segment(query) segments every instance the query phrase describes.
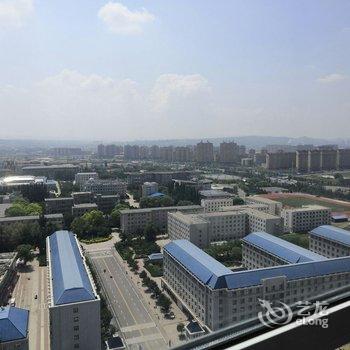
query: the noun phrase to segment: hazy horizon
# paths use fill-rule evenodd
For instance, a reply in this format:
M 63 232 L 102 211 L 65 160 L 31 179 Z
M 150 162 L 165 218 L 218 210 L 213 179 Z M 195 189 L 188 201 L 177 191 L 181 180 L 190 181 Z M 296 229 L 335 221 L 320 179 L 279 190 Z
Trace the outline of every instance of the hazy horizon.
M 44 2 L 37 0 L 0 0 L 0 43 L 2 50 L 0 57 L 0 139 L 13 139 L 130 141 L 182 139 L 200 139 L 228 137 L 259 136 L 309 137 L 331 139 L 349 137 L 350 91 L 350 2 L 341 0 L 283 1 L 201 1 L 171 0 L 75 1 Z

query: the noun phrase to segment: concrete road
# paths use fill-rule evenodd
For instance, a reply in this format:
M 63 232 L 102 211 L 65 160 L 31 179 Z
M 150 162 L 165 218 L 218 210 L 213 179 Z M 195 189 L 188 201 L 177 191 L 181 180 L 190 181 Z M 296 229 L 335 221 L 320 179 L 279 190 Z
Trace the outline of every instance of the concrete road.
M 112 307 L 112 312 L 118 323 L 127 345 L 127 349 L 138 350 L 156 350 L 166 349 L 167 345 L 165 339 L 152 318 L 148 306 L 144 304 L 142 297 L 136 289 L 134 284 L 130 279 L 130 274 L 127 274 L 122 264 L 114 254 L 112 250 L 107 250 L 103 252 L 99 251 L 88 253 L 102 282 L 105 292 Z
M 16 306 L 22 308 L 28 309 L 30 311 L 29 318 L 29 350 L 50 350 L 49 337 L 49 320 L 47 298 L 48 294 L 47 273 L 47 267 L 39 267 L 38 263 L 35 259 L 32 263 L 28 263 L 27 267 L 18 272 L 19 278 L 12 294 L 16 301 Z M 34 298 L 37 294 L 37 299 Z

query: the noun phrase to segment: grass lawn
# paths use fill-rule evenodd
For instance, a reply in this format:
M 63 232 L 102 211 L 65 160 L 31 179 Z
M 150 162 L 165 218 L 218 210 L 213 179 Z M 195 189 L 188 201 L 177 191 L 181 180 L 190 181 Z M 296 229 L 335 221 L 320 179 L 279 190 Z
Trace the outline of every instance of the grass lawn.
M 291 207 L 300 207 L 304 205 L 320 205 L 328 207 L 333 211 L 336 212 L 350 211 L 350 204 L 349 202 L 349 206 L 333 203 L 316 198 L 310 198 L 293 196 L 285 197 L 282 196 L 278 198 L 275 199 L 283 203 L 283 205 Z

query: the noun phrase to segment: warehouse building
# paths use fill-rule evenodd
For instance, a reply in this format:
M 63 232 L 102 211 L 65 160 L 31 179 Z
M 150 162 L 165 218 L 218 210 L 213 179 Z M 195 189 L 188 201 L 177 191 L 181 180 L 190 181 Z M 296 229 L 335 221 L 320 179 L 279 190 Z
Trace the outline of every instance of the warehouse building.
M 333 258 L 345 256 L 350 256 L 350 232 L 346 230 L 333 226 L 328 225 L 324 225 L 316 228 L 309 232 L 309 246 L 310 250 L 324 256 L 329 258 Z
M 49 271 L 49 304 L 50 334 L 51 350 L 70 350 L 74 349 L 95 350 L 101 349 L 100 302 L 95 286 L 76 237 L 73 233 L 66 231 L 58 231 L 47 238 L 47 252 Z
M 258 312 L 262 310 L 259 299 L 272 302 L 281 301 L 289 305 L 297 302 L 319 297 L 326 292 L 350 284 L 350 257 L 314 261 L 238 272 L 233 272 L 187 240 L 177 240 L 169 243 L 163 248 L 164 260 L 163 266 L 164 272 L 162 284 L 176 300 L 180 306 L 209 329 L 213 331 L 256 317 Z
M 248 269 L 256 269 L 282 265 L 325 260 L 323 256 L 301 247 L 275 236 L 269 234 L 265 232 L 253 232 L 242 239 L 242 265 Z

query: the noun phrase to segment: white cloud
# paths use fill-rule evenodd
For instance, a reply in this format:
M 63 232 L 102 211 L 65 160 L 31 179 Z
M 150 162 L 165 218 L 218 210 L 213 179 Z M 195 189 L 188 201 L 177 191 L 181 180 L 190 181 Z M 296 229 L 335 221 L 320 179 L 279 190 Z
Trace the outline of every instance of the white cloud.
M 33 0 L 0 0 L 0 29 L 4 29 L 21 28 L 32 15 L 34 12 L 34 7 Z
M 188 102 L 194 102 L 199 99 L 206 98 L 210 91 L 210 87 L 207 80 L 202 76 L 198 74 L 189 75 L 167 74 L 162 74 L 157 80 L 152 91 L 150 99 L 155 111 L 164 111 L 176 105 L 182 99 L 181 103 Z
M 98 17 L 102 20 L 110 31 L 114 33 L 121 34 L 140 34 L 142 31 L 142 26 L 147 23 L 152 22 L 156 17 L 144 8 L 139 11 L 132 11 L 122 4 L 117 2 L 109 2 L 100 9 L 98 13 Z
M 317 79 L 317 82 L 325 84 L 334 83 L 341 81 L 346 79 L 348 77 L 345 75 L 336 73 L 332 73 L 325 76 L 321 77 Z

